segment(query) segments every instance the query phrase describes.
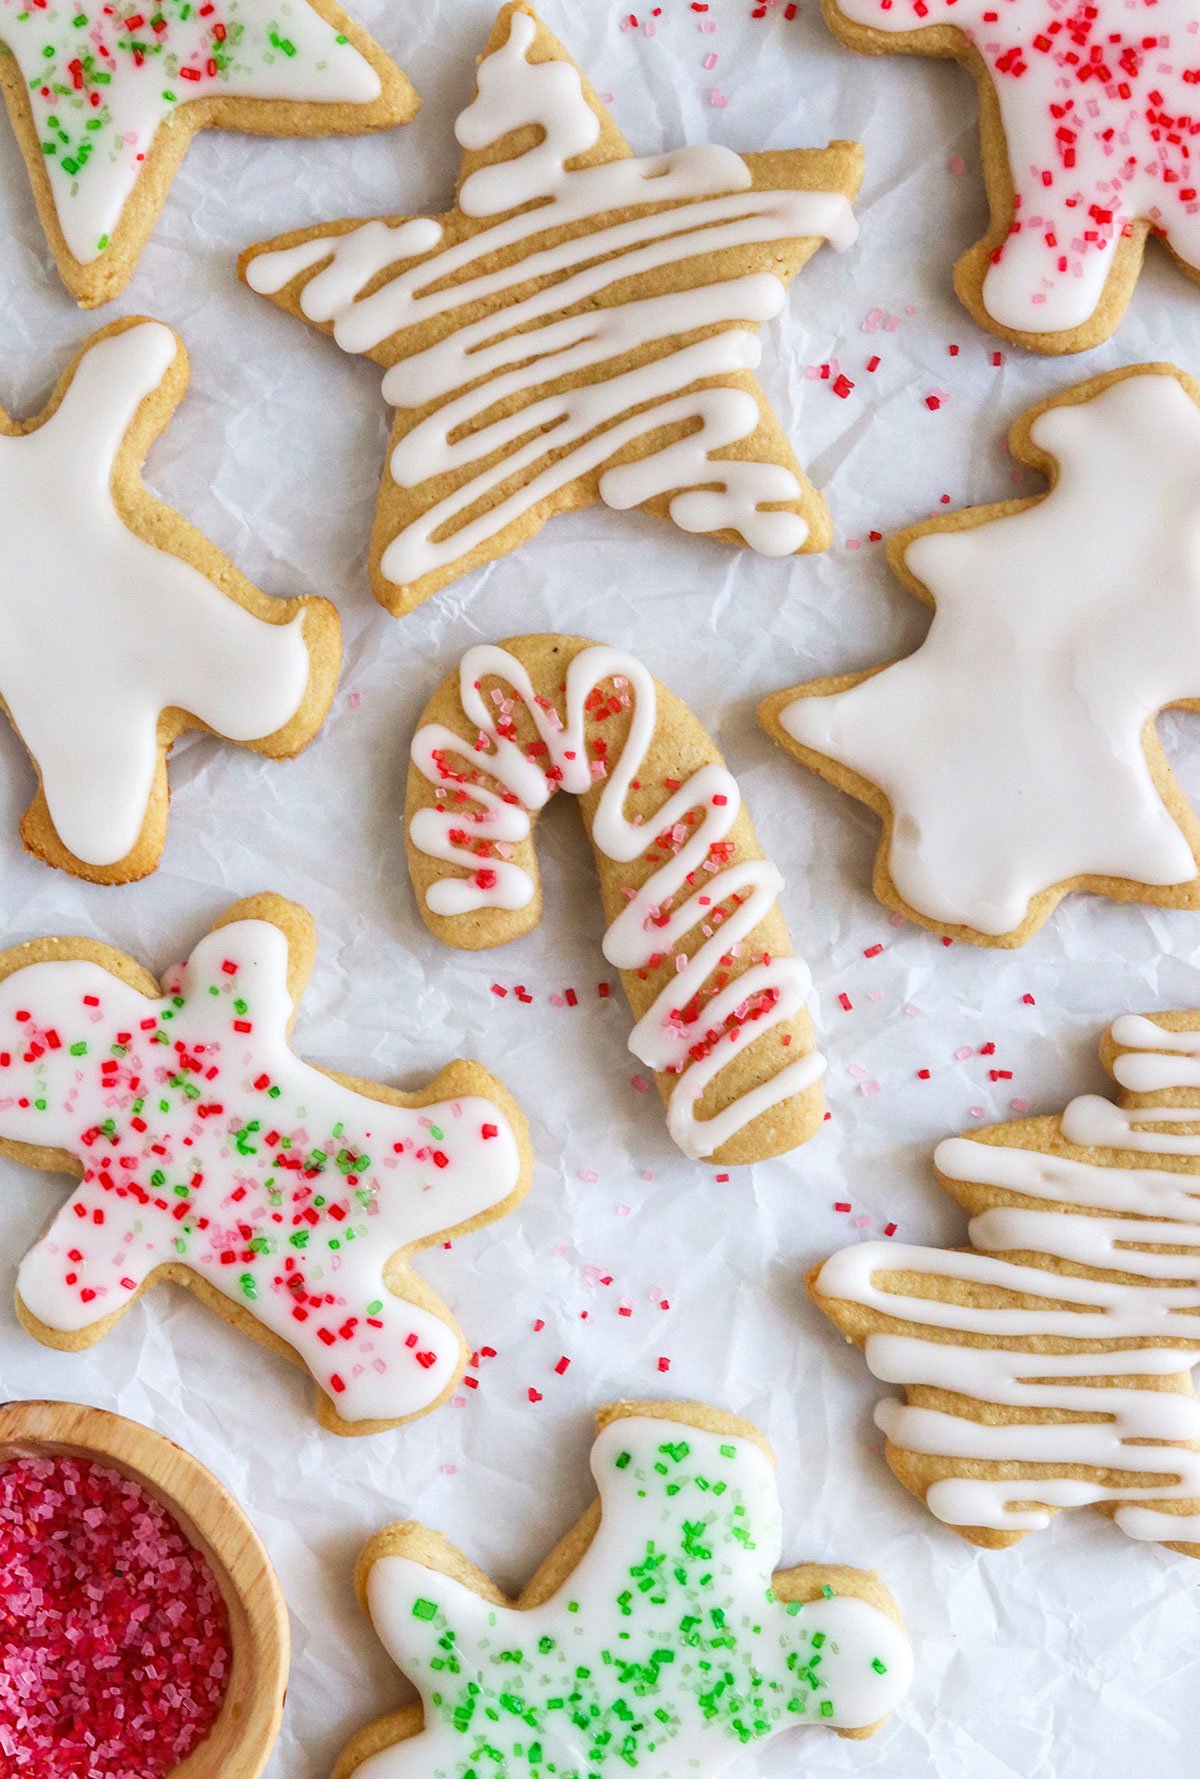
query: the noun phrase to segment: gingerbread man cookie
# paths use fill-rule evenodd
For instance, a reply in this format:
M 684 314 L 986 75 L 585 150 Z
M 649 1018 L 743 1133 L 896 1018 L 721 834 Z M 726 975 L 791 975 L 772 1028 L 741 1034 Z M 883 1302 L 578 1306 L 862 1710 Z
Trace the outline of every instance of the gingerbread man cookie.
M 528 1189 L 530 1160 L 523 1119 L 504 1089 L 475 1063 L 455 1062 L 415 1094 L 323 1071 L 297 1059 L 287 1042 L 292 1017 L 315 957 L 315 934 L 305 910 L 266 894 L 235 905 L 160 988 L 141 965 L 106 946 L 83 939 L 43 939 L 0 953 L 0 1153 L 46 1170 L 79 1173 L 82 1180 L 17 1273 L 17 1309 L 24 1327 L 48 1345 L 72 1351 L 100 1341 L 141 1294 L 164 1279 L 187 1286 L 226 1320 L 308 1369 L 319 1388 L 320 1419 L 338 1433 L 370 1433 L 427 1412 L 446 1399 L 464 1370 L 468 1351 L 450 1313 L 407 1263 L 411 1252 L 507 1214 Z
M 187 356 L 179 338 L 158 322 L 133 317 L 94 335 L 64 374 L 45 410 L 30 422 L 13 422 L 0 409 L 0 700 L 34 761 L 40 785 L 20 828 L 27 849 L 46 861 L 95 882 L 121 883 L 153 871 L 164 846 L 168 808 L 167 755 L 181 732 L 198 727 L 276 759 L 293 756 L 313 738 L 329 709 L 340 663 L 340 625 L 333 606 L 319 598 L 272 599 L 263 594 L 178 514 L 150 496 L 139 479 L 142 458 L 181 400 L 187 379 Z
M 1091 1094 L 1073 1100 L 1059 1117 L 1030 1118 L 942 1142 L 934 1154 L 939 1184 L 969 1213 L 970 1252 L 869 1241 L 835 1255 L 809 1278 L 815 1302 L 864 1353 L 875 1377 L 905 1387 L 906 1402 L 888 1397 L 875 1410 L 893 1472 L 937 1517 L 976 1545 L 1000 1549 L 1043 1527 L 1062 1508 L 1095 1505 L 1130 1536 L 1200 1557 L 1200 1414 L 1191 1377 L 1200 1345 L 1200 1013 L 1118 1017 L 1104 1040 L 1101 1056 L 1122 1092 L 1117 1103 Z
M 1063 5 L 1052 0 L 824 0 L 827 20 L 841 41 L 866 54 L 901 52 L 955 58 L 969 67 L 978 84 L 984 170 L 991 212 L 989 231 L 957 263 L 954 282 L 960 297 L 980 325 L 1036 352 L 1067 353 L 1088 349 L 1107 339 L 1119 324 L 1137 281 L 1147 236 L 1157 235 L 1189 277 L 1200 278 L 1200 206 L 1194 154 L 1198 107 L 1200 5 L 1194 0 L 1158 0 L 1150 7 L 1131 8 L 1118 0 Z
M 690 532 L 712 534 L 772 556 L 827 547 L 831 531 L 824 503 L 806 480 L 753 374 L 761 356 L 755 329 L 782 309 L 787 283 L 826 239 L 845 248 L 857 233 L 850 203 L 861 181 L 858 144 L 745 156 L 711 144 L 637 159 L 576 66 L 527 5 L 504 6 L 480 63 L 476 96 L 456 124 L 463 157 L 456 205 L 442 217 L 351 222 L 308 229 L 248 250 L 240 262 L 247 284 L 384 368 L 383 395 L 396 411 L 369 560 L 376 598 L 398 617 L 459 576 L 519 546 L 554 513 L 602 501 L 619 510 L 640 506 Z
M 599 1497 L 513 1602 L 441 1535 L 412 1522 L 391 1526 L 370 1542 L 358 1566 L 358 1594 L 390 1656 L 418 1687 L 422 1701 L 374 1724 L 351 1740 L 332 1779 L 462 1779 L 493 1767 L 514 1779 L 546 1773 L 604 1775 L 638 1771 L 716 1779 L 746 1747 L 800 1724 L 823 1725 L 851 1737 L 870 1736 L 903 1696 L 913 1673 L 911 1649 L 891 1596 L 876 1576 L 858 1570 L 813 1564 L 777 1571 L 783 1523 L 770 1448 L 752 1424 L 699 1403 L 623 1402 L 601 1410 L 590 1462 Z
M 1025 943 L 1071 889 L 1167 907 L 1200 908 L 1200 825 L 1170 769 L 1153 727 L 1162 708 L 1200 709 L 1200 384 L 1170 365 L 1141 365 L 1107 374 L 1051 398 L 1020 419 L 1009 434 L 1012 454 L 1050 477 L 1050 492 L 959 512 L 915 525 L 888 541 L 893 572 L 935 612 L 927 638 L 911 656 L 881 668 L 811 682 L 768 698 L 760 714 L 771 737 L 808 767 L 877 811 L 885 826 L 875 866 L 875 891 L 884 902 L 929 928 L 979 944 L 1009 947 Z
M 40 217 L 62 278 L 83 308 L 109 301 L 122 291 L 153 228 L 187 146 L 197 131 L 211 126 L 263 134 L 315 136 L 372 131 L 412 118 L 419 102 L 406 79 L 374 42 L 330 0 L 166 0 L 150 5 L 124 0 L 0 0 L 0 87 L 29 172 Z
M 432 698 L 412 744 L 407 803 L 408 859 L 422 915 L 434 936 L 463 949 L 483 949 L 515 939 L 537 926 L 543 910 L 531 833 L 537 813 L 560 787 L 578 796 L 596 860 L 608 925 L 604 954 L 618 968 L 637 1019 L 629 1047 L 657 1076 L 673 1138 L 686 1155 L 724 1165 L 768 1158 L 808 1140 L 822 1124 L 824 1060 L 815 1049 L 806 1007 L 811 975 L 793 951 L 777 902 L 783 878 L 761 851 L 735 781 L 699 721 L 630 654 L 581 639 L 548 634 L 473 648 Z

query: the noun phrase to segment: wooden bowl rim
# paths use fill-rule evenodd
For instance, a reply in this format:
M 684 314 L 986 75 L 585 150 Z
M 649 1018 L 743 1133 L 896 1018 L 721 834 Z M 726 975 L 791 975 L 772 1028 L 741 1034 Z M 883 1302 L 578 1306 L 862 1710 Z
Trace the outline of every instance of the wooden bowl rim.
M 142 1485 L 170 1511 L 187 1538 L 211 1564 L 226 1595 L 232 1594 L 241 1613 L 230 1611 L 233 1658 L 224 1703 L 212 1730 L 184 1761 L 172 1769 L 167 1779 L 207 1779 L 216 1771 L 202 1760 L 206 1749 L 215 1746 L 228 1713 L 244 1698 L 245 1718 L 221 1766 L 221 1779 L 258 1779 L 278 1740 L 290 1662 L 290 1631 L 285 1597 L 269 1556 L 250 1519 L 230 1491 L 198 1458 L 157 1430 L 108 1410 L 62 1400 L 31 1399 L 0 1402 L 0 1464 L 22 1456 L 76 1454 L 109 1464 Z M 235 1687 L 234 1676 L 240 1668 L 242 1684 Z

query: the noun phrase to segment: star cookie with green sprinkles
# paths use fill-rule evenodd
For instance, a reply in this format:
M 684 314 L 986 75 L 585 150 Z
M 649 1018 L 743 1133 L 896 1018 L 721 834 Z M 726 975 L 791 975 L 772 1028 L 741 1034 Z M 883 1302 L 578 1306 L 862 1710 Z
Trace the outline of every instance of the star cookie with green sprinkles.
M 262 134 L 318 136 L 374 131 L 410 120 L 419 105 L 411 84 L 374 41 L 331 0 L 0 0 L 0 85 L 27 164 L 41 220 L 64 281 L 84 308 L 108 301 L 123 289 L 148 238 L 191 137 L 205 127 L 220 127 Z
M 0 1154 L 46 1170 L 77 1172 L 79 1184 L 17 1271 L 17 1310 L 24 1327 L 50 1347 L 76 1351 L 101 1339 L 143 1291 L 166 1279 L 188 1286 L 226 1320 L 306 1368 L 318 1385 L 321 1422 L 339 1433 L 373 1432 L 426 1412 L 445 1400 L 463 1373 L 469 1352 L 450 1313 L 407 1263 L 412 1251 L 474 1229 L 512 1209 L 528 1189 L 530 1162 L 523 1117 L 502 1087 L 475 1063 L 454 1062 L 416 1094 L 317 1069 L 296 1057 L 289 1045 L 290 1022 L 315 956 L 314 924 L 303 909 L 270 894 L 236 904 L 160 986 L 133 960 L 91 940 L 44 939 L 0 953 Z
M 893 1601 L 878 1577 L 853 1569 L 812 1564 L 780 1572 L 781 1516 L 771 1451 L 752 1424 L 696 1403 L 624 1402 L 601 1410 L 590 1462 L 600 1495 L 514 1602 L 441 1536 L 413 1523 L 391 1526 L 370 1542 L 359 1563 L 358 1592 L 388 1653 L 418 1689 L 422 1701 L 370 1726 L 349 1743 L 333 1779 L 453 1779 L 496 1773 L 510 1779 L 638 1773 L 646 1779 L 716 1776 L 746 1747 L 798 1724 L 826 1725 L 852 1737 L 873 1733 L 905 1692 L 912 1675 L 912 1653 Z

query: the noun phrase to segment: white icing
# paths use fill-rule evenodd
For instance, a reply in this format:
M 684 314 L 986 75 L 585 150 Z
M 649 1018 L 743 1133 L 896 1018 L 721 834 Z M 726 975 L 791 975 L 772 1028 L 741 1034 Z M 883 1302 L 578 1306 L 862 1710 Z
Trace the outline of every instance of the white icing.
M 949 1524 L 1028 1532 L 1048 1524 L 1048 1509 L 1117 1501 L 1116 1522 L 1136 1539 L 1200 1543 L 1200 1404 L 1177 1386 L 1200 1352 L 1200 1185 L 1193 1167 L 1200 1154 L 1200 1105 L 1124 1109 L 1090 1096 L 1071 1103 L 1061 1121 L 1063 1134 L 1072 1143 L 1187 1157 L 1192 1169 L 1100 1166 L 1071 1157 L 955 1137 L 939 1145 L 934 1160 L 943 1177 L 1015 1192 L 1030 1203 L 993 1206 L 970 1220 L 971 1254 L 874 1241 L 841 1251 L 823 1265 L 815 1286 L 823 1296 L 880 1311 L 917 1332 L 870 1334 L 865 1348 L 869 1369 L 881 1381 L 946 1390 L 978 1404 L 1087 1414 L 1088 1420 L 989 1424 L 959 1414 L 887 1400 L 877 1406 L 876 1422 L 895 1446 L 909 1451 L 1012 1467 L 1020 1474 L 949 1477 L 931 1484 L 925 1500 L 934 1513 Z M 1117 1062 L 1158 1064 L 1156 1086 L 1180 1091 L 1193 1086 L 1183 1054 L 1200 1052 L 1200 1032 L 1173 1033 L 1139 1016 L 1117 1019 L 1112 1038 L 1139 1051 Z M 901 1273 L 952 1281 L 961 1288 L 951 1302 L 876 1285 L 877 1275 Z M 966 1301 L 972 1287 L 998 1288 L 1041 1300 L 1036 1307 L 986 1307 Z M 1106 1342 L 1104 1350 L 1018 1351 L 977 1342 L 1029 1340 Z M 1066 1465 L 1132 1473 L 1156 1479 L 1120 1487 L 1102 1479 L 1055 1476 Z M 1091 1270 L 1079 1276 L 1005 1257 L 1016 1252 Z M 1143 1127 L 1155 1120 L 1193 1127 L 1161 1137 Z M 960 1341 L 924 1338 L 920 1330 L 948 1331 Z M 1186 1502 L 1191 1512 L 1171 1514 L 1160 1503 Z M 1097 1272 L 1125 1274 L 1121 1282 L 1097 1278 Z M 1152 1387 L 1167 1378 L 1177 1387 Z
M 601 468 L 600 497 L 622 511 L 670 493 L 670 517 L 691 532 L 735 531 L 756 552 L 780 556 L 801 548 L 809 528 L 798 512 L 768 508 L 801 497 L 793 473 L 774 463 L 714 456 L 751 438 L 761 422 L 757 398 L 727 381 L 756 368 L 762 351 L 751 329 L 780 312 L 786 287 L 769 271 L 612 302 L 609 293 L 622 284 L 726 249 L 820 235 L 845 248 L 857 232 L 848 200 L 833 191 L 752 191 L 752 173 L 740 156 L 714 145 L 572 169 L 566 163 L 594 146 L 600 127 L 571 63 L 527 61 L 537 28 L 528 14 L 514 13 L 507 41 L 480 65 L 478 96 L 457 121 L 458 141 L 470 150 L 487 148 L 523 126 L 538 124 L 544 136 L 531 150 L 472 172 L 459 191 L 459 207 L 468 218 L 499 218 L 492 225 L 434 253 L 442 234 L 437 222 L 373 223 L 253 257 L 245 274 L 253 290 L 272 295 L 323 260 L 329 262 L 300 292 L 301 311 L 313 322 L 332 322 L 334 339 L 347 352 L 364 353 L 478 303 L 488 312 L 407 352 L 383 378 L 383 396 L 399 410 L 433 409 L 398 438 L 390 459 L 390 476 L 406 490 L 450 474 L 457 483 L 389 541 L 380 565 L 388 581 L 403 586 L 461 559 L 576 479 Z M 691 430 L 631 462 L 603 469 L 622 449 L 682 423 Z M 672 203 L 670 210 L 607 224 L 603 217 L 650 204 Z M 546 232 L 584 223 L 588 231 L 547 247 Z M 591 378 L 600 366 L 609 374 L 539 396 L 549 380 Z M 661 348 L 650 362 L 623 371 L 614 367 L 650 346 Z M 371 279 L 390 267 L 397 273 L 370 295 L 362 295 Z M 514 296 L 530 279 L 555 280 L 533 294 Z M 478 268 L 500 251 L 511 256 L 499 271 Z M 721 331 L 684 344 L 678 337 L 706 327 Z M 489 419 L 498 403 L 516 401 L 516 413 Z M 711 378 L 717 387 L 688 388 Z
M 1037 893 L 1080 874 L 1109 875 L 1156 887 L 1191 882 L 1197 869 L 1190 845 L 1157 793 L 1143 746 L 1143 730 L 1162 708 L 1200 688 L 1200 411 L 1173 376 L 1144 373 L 1115 382 L 1089 401 L 1046 410 L 1032 426 L 1033 443 L 1059 461 L 1060 478 L 1046 497 L 1014 514 L 967 529 L 927 532 L 910 544 L 904 561 L 937 602 L 928 636 L 915 653 L 842 693 L 799 699 L 782 710 L 779 723 L 796 741 L 853 769 L 885 792 L 895 819 L 887 866 L 901 897 L 925 918 L 999 936 L 1019 927 Z
M 459 1779 L 477 1766 L 481 1741 L 501 1750 L 503 1773 L 590 1774 L 610 1755 L 646 1779 L 720 1775 L 751 1740 L 761 1740 L 799 1722 L 860 1729 L 886 1716 L 904 1694 L 912 1676 L 912 1651 L 900 1626 L 881 1610 L 853 1594 L 824 1598 L 787 1610 L 769 1591 L 781 1543 L 781 1518 L 773 1469 L 767 1454 L 751 1441 L 641 1416 L 609 1424 L 593 1445 L 592 1466 L 603 1508 L 600 1524 L 581 1560 L 550 1600 L 525 1610 L 493 1605 L 462 1584 L 408 1557 L 384 1555 L 370 1569 L 366 1593 L 373 1623 L 388 1654 L 420 1690 L 425 1720 L 421 1733 L 370 1755 L 358 1770 L 361 1779 Z M 575 1712 L 553 1705 L 565 1695 L 581 1698 Z M 446 1663 L 444 1638 L 452 1633 L 455 1661 Z M 529 1755 L 530 1741 L 539 1744 L 543 1761 Z M 516 1695 L 524 1712 L 504 1708 Z M 719 1612 L 718 1643 L 709 1642 Z M 655 1586 L 638 1586 L 653 1570 Z
M 24 78 L 59 223 L 70 254 L 82 264 L 94 262 L 109 244 L 158 134 L 190 100 L 253 99 L 366 105 L 381 95 L 379 75 L 355 47 L 305 0 L 225 0 L 190 6 L 95 5 L 92 0 L 0 0 L 0 40 L 8 46 Z
M 113 463 L 142 400 L 156 390 L 177 353 L 170 329 L 147 321 L 88 347 L 53 418 L 29 434 L 0 436 L 0 522 L 5 560 L 0 582 L 0 693 L 39 770 L 54 828 L 69 850 L 91 866 L 110 866 L 132 851 L 143 825 L 158 758 L 158 723 L 163 710 L 180 708 L 235 742 L 260 739 L 283 727 L 303 702 L 310 669 L 301 616 L 279 626 L 256 617 L 189 563 L 133 534 L 115 509 L 112 491 Z
M 1188 267 L 1200 268 L 1200 215 L 1190 143 L 1195 115 L 1195 0 L 1156 0 L 1148 7 L 1107 0 L 1071 8 L 1050 0 L 913 0 L 838 0 L 839 11 L 855 22 L 889 33 L 948 23 L 963 32 L 987 68 L 996 93 L 1016 202 L 1011 231 L 994 253 L 981 290 L 986 311 L 1003 328 L 1054 333 L 1090 322 L 1101 302 L 1117 245 L 1137 219 L 1150 220 Z
M 418 809 L 408 826 L 411 842 L 423 855 L 468 870 L 471 876 L 439 876 L 425 892 L 429 909 L 448 918 L 487 908 L 523 909 L 534 895 L 527 871 L 493 852 L 496 846 L 522 841 L 532 832 L 529 813 L 543 807 L 557 787 L 581 796 L 603 778 L 603 789 L 590 821 L 593 846 L 606 858 L 625 865 L 643 857 L 659 835 L 674 831 L 669 857 L 644 882 L 610 926 L 604 940 L 604 956 L 620 970 L 641 970 L 655 957 L 675 951 L 678 972 L 634 1027 L 629 1048 L 655 1071 L 679 1075 L 668 1102 L 668 1126 L 676 1142 L 692 1159 L 711 1155 L 761 1113 L 812 1086 L 824 1071 L 824 1059 L 812 1051 L 708 1118 L 698 1119 L 695 1108 L 705 1089 L 732 1057 L 728 1038 L 697 1060 L 688 1056 L 697 1041 L 761 997 L 762 1011 L 735 1031 L 742 1047 L 801 1011 L 812 984 L 803 961 L 791 956 L 755 963 L 719 990 L 706 990 L 723 957 L 736 950 L 775 904 L 783 881 L 773 863 L 763 858 L 720 861 L 709 854 L 729 833 L 742 802 L 735 778 L 716 761 L 701 767 L 655 812 L 651 824 L 628 819 L 626 798 L 647 757 L 658 721 L 654 680 L 641 662 L 616 649 L 594 644 L 575 656 L 566 672 L 565 719 L 535 688 L 522 661 L 503 647 L 483 645 L 468 650 L 460 666 L 461 710 L 481 738 L 475 746 L 444 725 L 424 725 L 413 738 L 412 763 L 428 781 L 451 794 L 442 807 Z M 624 748 L 599 774 L 588 750 L 588 704 L 598 685 L 613 679 L 633 714 Z M 527 710 L 546 752 L 535 761 L 503 732 L 508 712 L 485 698 L 480 688 L 488 675 L 500 678 Z M 458 761 L 467 772 L 483 771 L 501 790 L 469 783 L 470 812 L 454 798 L 447 761 Z M 711 911 L 734 894 L 741 899 L 721 923 L 709 925 Z M 698 928 L 707 936 L 688 958 L 680 948 Z M 680 1017 L 693 1001 L 704 1002 L 701 1022 Z M 487 881 L 479 882 L 479 842 L 486 843 Z M 702 813 L 690 827 L 681 825 L 693 809 Z
M 97 964 L 76 960 L 29 964 L 0 982 L 0 1139 L 64 1151 L 83 1166 L 83 1179 L 18 1270 L 18 1294 L 34 1316 L 54 1330 L 77 1334 L 120 1309 L 161 1264 L 183 1265 L 294 1349 L 345 1420 L 393 1419 L 419 1412 L 437 1400 L 455 1375 L 460 1340 L 439 1309 L 410 1302 L 390 1291 L 385 1277 L 392 1255 L 497 1206 L 516 1188 L 521 1170 L 516 1137 L 499 1107 L 479 1096 L 413 1109 L 366 1097 L 296 1058 L 288 1045 L 287 941 L 269 921 L 246 920 L 221 928 L 201 941 L 160 1001 L 148 999 Z

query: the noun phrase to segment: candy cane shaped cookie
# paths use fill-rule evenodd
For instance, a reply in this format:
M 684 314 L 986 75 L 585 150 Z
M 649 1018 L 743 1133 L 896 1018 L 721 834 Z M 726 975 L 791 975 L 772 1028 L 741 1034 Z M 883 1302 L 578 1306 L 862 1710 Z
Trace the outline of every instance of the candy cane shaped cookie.
M 1200 1557 L 1200 1414 L 1190 1373 L 1200 1358 L 1200 1013 L 1118 1017 L 1103 1042 L 1101 1055 L 1122 1092 L 1117 1102 L 1091 1094 L 1074 1099 L 1060 1116 L 1027 1119 L 942 1142 L 934 1154 L 939 1184 L 970 1213 L 969 1252 L 868 1241 L 837 1253 L 809 1278 L 817 1304 L 864 1353 L 874 1376 L 905 1389 L 906 1401 L 886 1397 L 875 1410 L 893 1472 L 942 1521 L 976 1545 L 1006 1547 L 1068 1507 L 1095 1505 L 1131 1537 Z
M 469 1353 L 450 1313 L 407 1262 L 412 1251 L 503 1216 L 527 1191 L 531 1164 L 522 1116 L 499 1083 L 474 1063 L 454 1062 L 414 1094 L 318 1069 L 298 1059 L 288 1044 L 292 1016 L 316 955 L 313 923 L 303 908 L 266 894 L 235 905 L 161 985 L 130 958 L 92 940 L 47 938 L 0 953 L 0 1154 L 45 1170 L 79 1174 L 79 1184 L 17 1272 L 17 1310 L 24 1327 L 49 1346 L 74 1351 L 99 1342 L 142 1292 L 165 1279 L 187 1286 L 230 1323 L 306 1368 L 318 1385 L 321 1422 L 338 1433 L 370 1433 L 426 1412 L 450 1395 Z
M 813 1136 L 823 1117 L 823 1058 L 815 1051 L 806 1003 L 812 979 L 794 954 L 777 902 L 783 879 L 761 852 L 735 782 L 701 722 L 630 654 L 578 638 L 537 634 L 471 649 L 431 700 L 412 745 L 407 804 L 408 858 L 422 916 L 435 936 L 462 949 L 484 949 L 521 936 L 537 926 L 543 909 L 531 834 L 536 813 L 559 787 L 578 795 L 597 864 L 608 926 L 603 953 L 619 970 L 636 1019 L 629 1048 L 657 1074 L 672 1136 L 687 1156 L 720 1164 L 751 1162 L 790 1150 Z

